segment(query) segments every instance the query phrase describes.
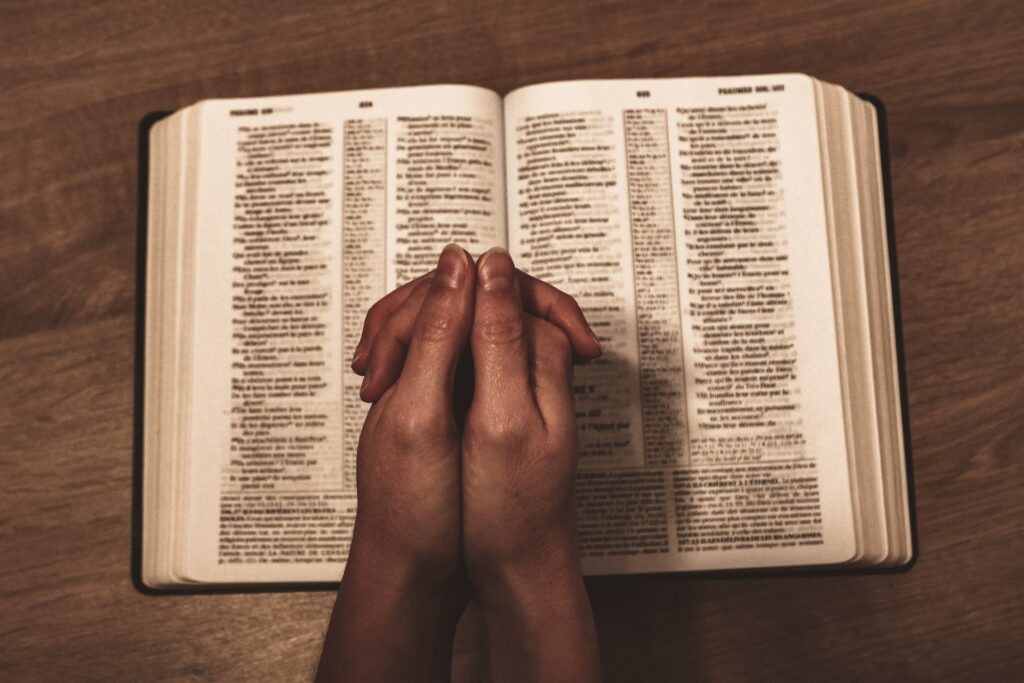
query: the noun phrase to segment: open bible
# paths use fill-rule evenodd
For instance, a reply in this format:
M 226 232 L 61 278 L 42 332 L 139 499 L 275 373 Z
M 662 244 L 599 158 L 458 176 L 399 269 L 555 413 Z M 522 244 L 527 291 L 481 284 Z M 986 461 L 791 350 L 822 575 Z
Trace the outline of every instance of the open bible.
M 333 582 L 342 574 L 356 510 L 355 453 L 367 406 L 359 400 L 360 379 L 348 368 L 367 308 L 393 288 L 432 268 L 443 245 L 454 241 L 476 255 L 494 245 L 507 246 L 519 268 L 575 296 L 604 345 L 604 358 L 576 369 L 575 392 L 579 443 L 577 496 L 582 562 L 588 575 L 824 565 L 901 565 L 911 561 L 912 545 L 896 336 L 877 116 L 873 105 L 835 85 L 789 74 L 740 77 L 562 82 L 525 87 L 503 97 L 480 87 L 448 85 L 200 102 L 159 121 L 150 130 L 145 331 L 141 576 L 148 587 Z

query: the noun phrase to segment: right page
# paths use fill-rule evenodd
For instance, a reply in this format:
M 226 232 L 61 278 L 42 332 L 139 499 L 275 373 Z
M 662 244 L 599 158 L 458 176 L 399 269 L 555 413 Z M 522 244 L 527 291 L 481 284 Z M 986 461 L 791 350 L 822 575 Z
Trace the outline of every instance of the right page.
M 510 249 L 520 268 L 576 296 L 605 347 L 603 359 L 577 370 L 575 391 L 580 450 L 577 492 L 584 571 L 593 574 L 788 566 L 846 562 L 857 553 L 844 423 L 813 80 L 800 74 L 768 76 L 549 83 L 517 90 L 505 99 L 506 167 Z

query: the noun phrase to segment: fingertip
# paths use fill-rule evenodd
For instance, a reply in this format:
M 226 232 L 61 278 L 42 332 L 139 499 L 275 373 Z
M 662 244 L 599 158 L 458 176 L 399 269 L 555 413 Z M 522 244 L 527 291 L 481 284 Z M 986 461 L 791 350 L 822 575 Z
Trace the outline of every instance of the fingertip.
M 578 302 L 570 295 L 547 283 L 521 271 L 516 271 L 518 284 L 523 295 L 523 300 L 526 311 L 558 326 L 570 339 L 575 357 L 578 362 L 599 358 L 603 353 L 602 344 L 594 332 Z
M 472 269 L 472 258 L 466 250 L 454 243 L 449 243 L 443 250 L 439 257 L 435 277 L 440 283 L 451 288 L 459 288 L 466 284 Z
M 591 357 L 594 359 L 601 357 L 603 354 L 603 347 L 599 338 L 593 330 L 588 326 L 587 330 L 592 344 L 592 353 Z
M 559 325 L 560 329 L 569 337 L 575 357 L 580 360 L 594 360 L 603 356 L 603 348 L 600 340 L 581 314 L 578 320 L 564 323 L 549 321 Z
M 493 247 L 483 254 L 477 263 L 478 287 L 487 290 L 498 290 L 511 289 L 514 283 L 516 271 L 514 263 L 507 250 L 501 247 Z
M 453 243 L 446 246 L 440 255 L 434 276 L 417 314 L 404 358 L 404 365 L 395 377 L 395 382 L 402 392 L 419 400 L 429 397 L 450 397 L 458 359 L 466 343 L 471 329 L 476 272 L 472 258 L 466 250 Z M 381 362 L 381 373 L 391 373 L 392 364 Z M 384 380 L 382 396 L 393 383 Z
M 370 376 L 366 375 L 363 379 L 360 387 L 359 394 L 360 399 L 364 402 L 368 403 L 372 403 L 368 389 L 370 382 Z
M 366 403 L 372 404 L 379 400 L 397 380 L 397 377 L 390 379 L 386 376 L 380 376 L 372 377 L 368 374 L 365 378 L 361 386 L 359 395 L 361 400 Z
M 368 354 L 362 348 L 357 347 L 350 366 L 353 371 L 358 375 L 362 376 L 365 375 L 368 358 Z

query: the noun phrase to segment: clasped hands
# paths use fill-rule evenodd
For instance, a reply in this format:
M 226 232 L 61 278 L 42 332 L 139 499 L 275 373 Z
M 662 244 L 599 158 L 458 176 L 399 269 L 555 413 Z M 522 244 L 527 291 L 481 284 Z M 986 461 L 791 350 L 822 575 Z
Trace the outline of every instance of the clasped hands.
M 372 590 L 379 598 L 378 612 L 392 608 L 407 616 L 410 638 L 423 640 L 418 628 L 451 632 L 470 594 L 482 608 L 493 675 L 553 673 L 551 667 L 570 667 L 563 673 L 580 681 L 596 671 L 593 626 L 579 567 L 574 496 L 576 433 L 572 385 L 573 359 L 594 359 L 601 354 L 600 344 L 573 298 L 517 270 L 507 252 L 499 248 L 486 252 L 476 264 L 464 249 L 451 244 L 441 253 L 436 269 L 392 292 L 369 311 L 352 366 L 364 378 L 360 397 L 373 404 L 363 426 L 357 456 L 358 511 L 350 554 L 331 629 L 345 632 L 343 611 L 360 610 L 355 591 Z M 583 671 L 566 650 L 582 642 L 589 662 Z M 444 666 L 444 655 L 424 658 L 420 653 L 420 668 Z M 543 666 L 544 650 L 554 647 L 553 661 Z
M 373 404 L 362 431 L 358 457 L 359 511 L 355 543 L 371 538 L 389 547 L 379 548 L 419 578 L 446 590 L 460 591 L 466 578 L 485 594 L 493 580 L 508 580 L 518 564 L 554 560 L 566 550 L 558 546 L 571 541 L 575 552 L 572 494 L 576 437 L 571 379 L 573 355 L 595 359 L 602 350 L 573 298 L 516 270 L 508 253 L 498 248 L 485 253 L 477 264 L 459 247 L 451 245 L 442 252 L 436 270 L 396 290 L 369 310 L 352 366 L 364 379 L 360 397 Z M 471 359 L 471 378 L 465 368 L 456 387 L 457 369 Z

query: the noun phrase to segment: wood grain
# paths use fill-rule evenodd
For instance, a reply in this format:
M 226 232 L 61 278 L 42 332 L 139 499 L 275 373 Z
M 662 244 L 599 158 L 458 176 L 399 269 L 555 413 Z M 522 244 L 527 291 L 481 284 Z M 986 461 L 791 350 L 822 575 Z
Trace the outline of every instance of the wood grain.
M 0 676 L 8 680 L 305 680 L 310 676 L 332 599 L 330 592 L 150 597 L 134 591 L 129 573 L 136 234 L 136 124 L 149 111 L 182 107 L 199 99 L 443 82 L 475 83 L 501 91 L 543 80 L 802 71 L 884 99 L 888 112 L 921 557 L 908 574 L 749 578 L 641 577 L 590 582 L 608 681 L 724 680 L 1009 679 L 1024 671 L 1024 496 L 1020 495 L 1024 465 L 1024 236 L 1020 195 L 1024 182 L 1024 3 L 939 0 L 795 3 L 523 2 L 518 4 L 325 2 L 112 3 L 14 0 L 0 6 L 0 451 L 3 465 L 0 504 Z M 459 678 L 472 679 L 478 641 L 460 641 Z

